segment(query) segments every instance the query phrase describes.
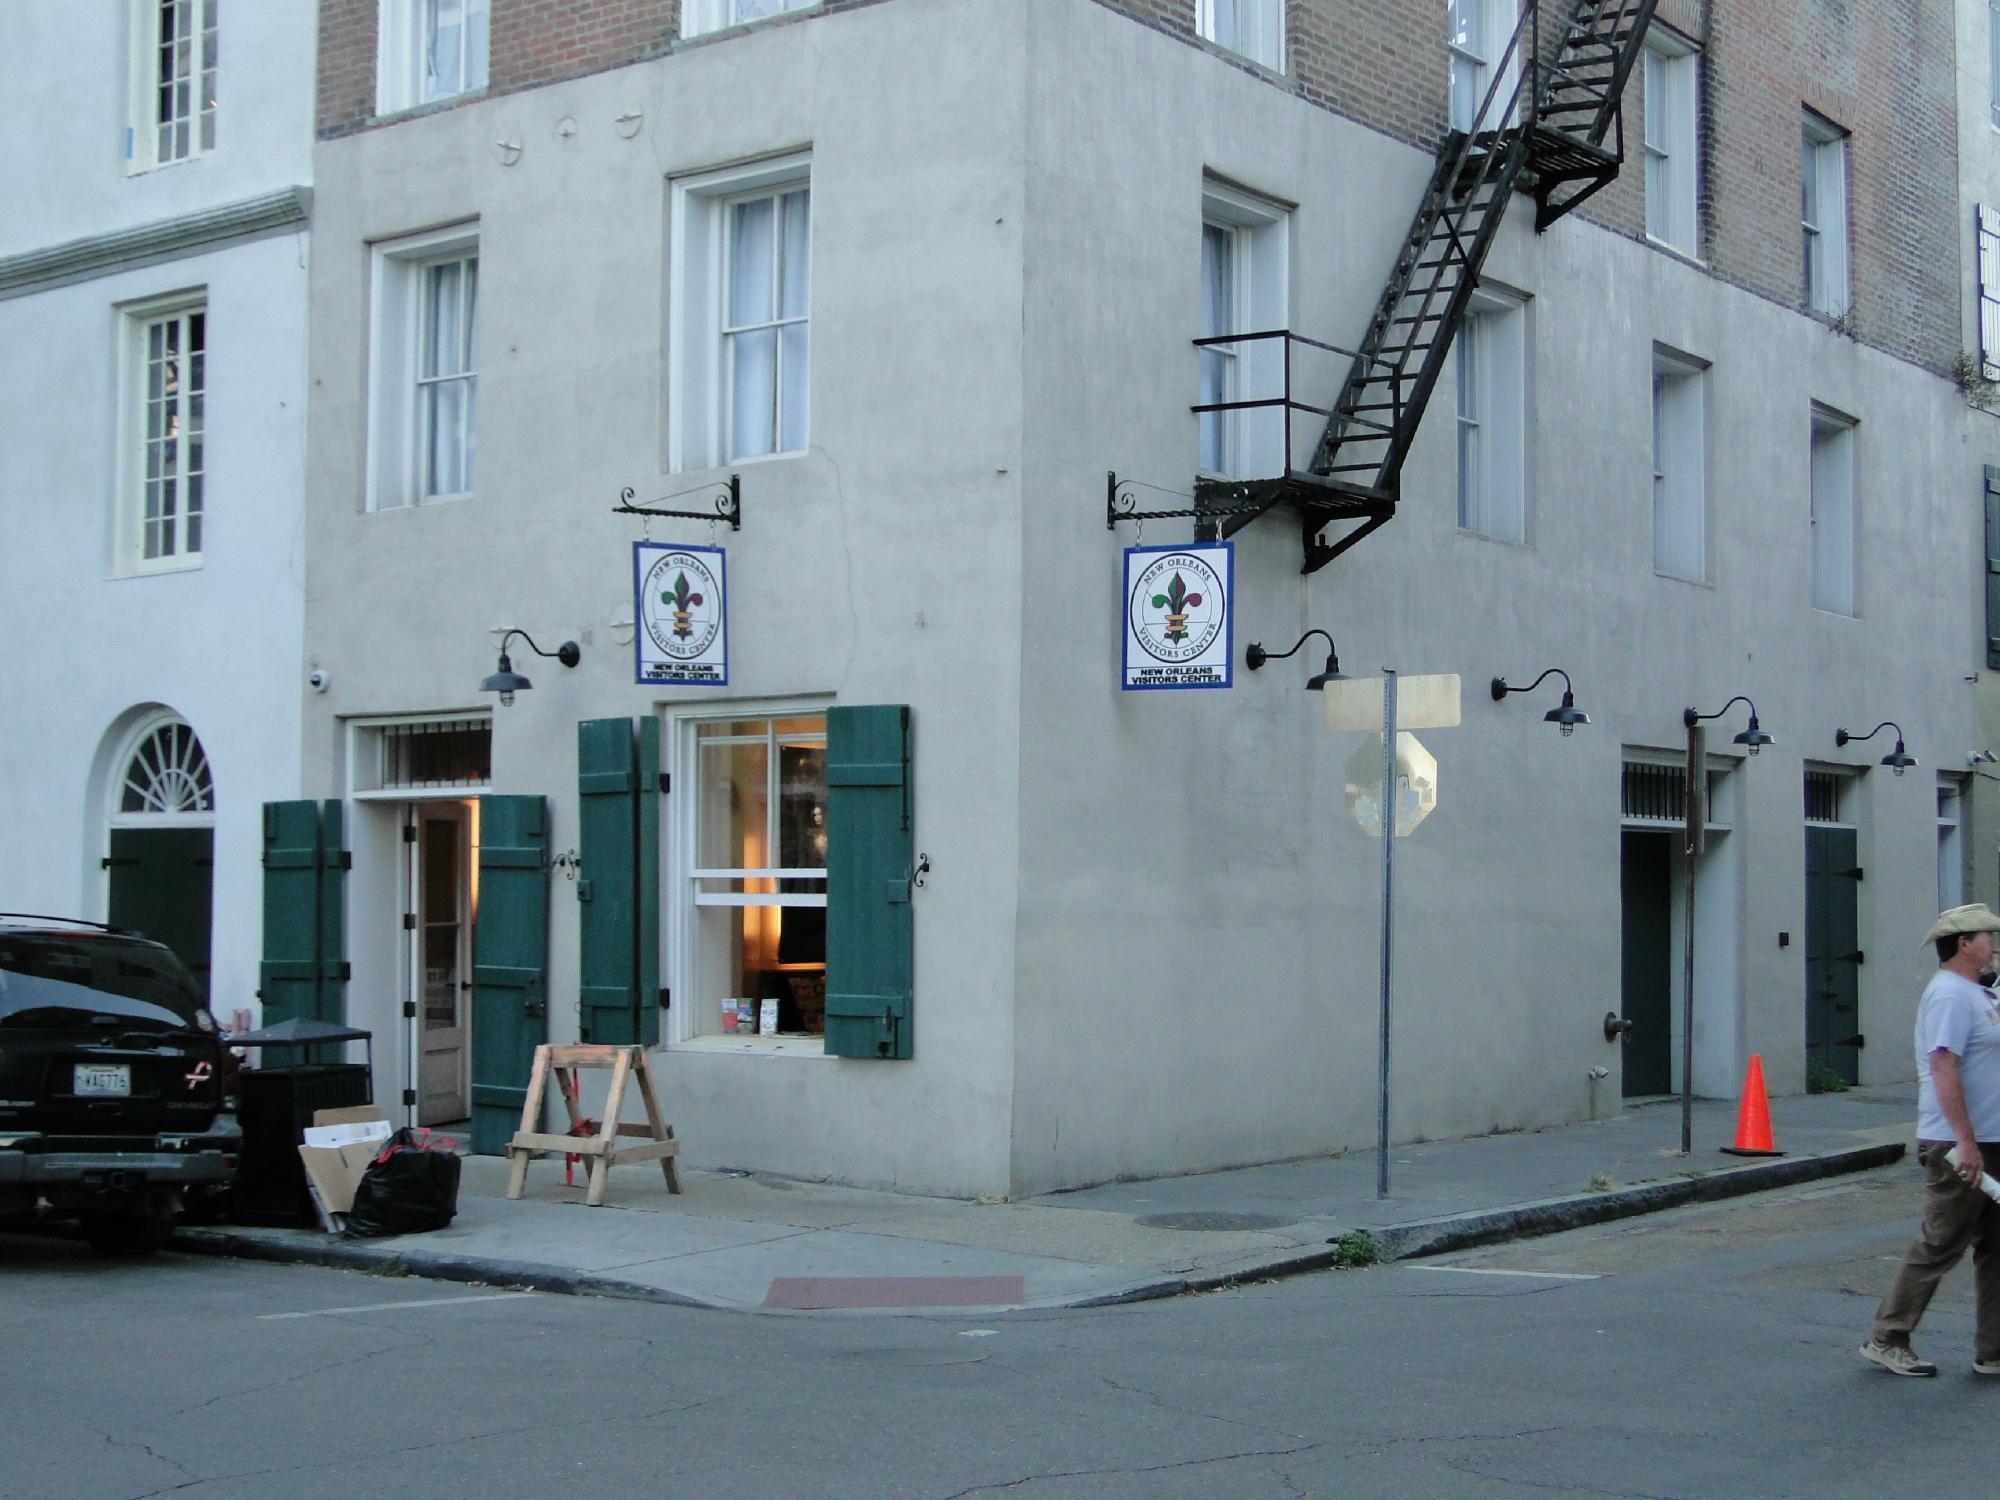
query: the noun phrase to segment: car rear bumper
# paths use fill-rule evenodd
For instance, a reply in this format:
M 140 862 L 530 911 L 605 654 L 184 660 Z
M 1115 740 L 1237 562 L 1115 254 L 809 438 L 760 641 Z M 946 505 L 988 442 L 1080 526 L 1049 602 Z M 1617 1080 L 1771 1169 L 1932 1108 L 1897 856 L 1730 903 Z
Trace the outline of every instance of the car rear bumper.
M 169 1187 L 194 1187 L 226 1183 L 234 1174 L 234 1155 L 208 1142 L 192 1148 L 162 1149 L 157 1142 L 135 1149 L 63 1139 L 42 1138 L 0 1147 L 0 1188 L 42 1192 L 58 1190 L 122 1194 Z

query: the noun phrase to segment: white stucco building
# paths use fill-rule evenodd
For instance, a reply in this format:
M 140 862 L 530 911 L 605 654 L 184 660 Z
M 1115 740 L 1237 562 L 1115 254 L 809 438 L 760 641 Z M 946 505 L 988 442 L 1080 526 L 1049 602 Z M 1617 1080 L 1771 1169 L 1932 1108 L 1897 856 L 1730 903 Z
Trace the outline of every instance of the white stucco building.
M 298 789 L 308 248 L 314 47 L 310 14 L 296 6 L 216 8 L 215 0 L 115 0 L 88 6 L 11 5 L 0 9 L 0 49 L 22 70 L 0 104 L 14 146 L 0 164 L 0 403 L 6 408 L 0 610 L 11 645 L 0 739 L 0 907 L 115 921 L 165 937 L 204 975 L 218 1016 L 257 1007 L 262 804 Z

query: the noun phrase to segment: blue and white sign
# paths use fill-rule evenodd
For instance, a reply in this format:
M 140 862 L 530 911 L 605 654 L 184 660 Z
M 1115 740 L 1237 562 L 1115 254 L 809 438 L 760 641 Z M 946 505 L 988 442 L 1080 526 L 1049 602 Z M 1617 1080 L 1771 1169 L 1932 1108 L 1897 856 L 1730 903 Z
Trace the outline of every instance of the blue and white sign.
M 1126 548 L 1124 555 L 1123 690 L 1231 687 L 1233 544 L 1219 542 L 1178 547 Z
M 726 613 L 726 559 L 723 549 L 638 542 L 634 544 L 635 679 L 640 685 L 659 684 L 723 686 L 728 684 Z

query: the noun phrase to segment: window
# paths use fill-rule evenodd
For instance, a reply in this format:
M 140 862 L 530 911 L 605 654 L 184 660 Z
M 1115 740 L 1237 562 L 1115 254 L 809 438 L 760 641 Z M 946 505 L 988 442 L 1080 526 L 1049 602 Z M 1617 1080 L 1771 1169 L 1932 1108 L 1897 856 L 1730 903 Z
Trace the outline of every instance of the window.
M 1987 205 L 1976 205 L 1975 210 L 1976 263 L 1978 301 L 1978 331 L 1982 378 L 2000 381 L 2000 210 Z
M 1524 466 L 1525 305 L 1484 291 L 1476 296 L 1457 338 L 1457 456 L 1458 524 L 1463 530 L 1498 541 L 1520 543 L 1526 540 Z
M 1699 56 L 1676 38 L 1657 29 L 1649 36 L 1644 55 L 1644 136 L 1647 233 L 1651 239 L 1691 256 L 1699 249 L 1698 190 L 1698 126 Z
M 1287 220 L 1282 209 L 1211 182 L 1204 193 L 1201 251 L 1201 339 L 1219 338 L 1288 328 Z M 1232 478 L 1273 477 L 1286 469 L 1284 407 L 1199 413 L 1201 473 Z M 1283 401 L 1285 343 L 1278 338 L 1199 345 L 1199 405 L 1262 400 Z
M 1204 38 L 1273 70 L 1282 71 L 1284 66 L 1283 7 L 1280 0 L 1199 0 L 1197 17 L 1199 34 Z
M 1698 582 L 1706 577 L 1705 526 L 1705 372 L 1699 363 L 1655 347 L 1653 363 L 1653 552 L 1655 572 Z
M 135 818 L 153 822 L 168 819 L 199 823 L 211 821 L 216 807 L 212 775 L 201 743 L 189 724 L 175 716 L 148 719 L 128 742 L 122 774 L 112 794 L 111 820 L 122 826 Z
M 1811 601 L 1813 608 L 1851 617 L 1857 613 L 1857 506 L 1855 490 L 1855 425 L 1852 420 L 1815 405 L 1812 418 L 1811 447 Z
M 680 1020 L 684 1036 L 743 1033 L 746 1016 L 754 1032 L 765 1002 L 772 1002 L 778 1034 L 816 1036 L 824 1034 L 828 839 L 826 821 L 826 717 L 818 713 L 789 716 L 701 719 L 683 723 L 681 785 L 691 786 L 691 827 L 677 847 L 693 850 L 678 875 L 689 969 L 681 978 L 693 1003 Z
M 376 247 L 374 255 L 374 322 L 372 344 L 369 475 L 372 508 L 391 508 L 470 495 L 476 480 L 477 292 L 479 262 L 476 237 L 462 229 Z
M 804 157 L 678 181 L 672 189 L 676 273 L 670 296 L 670 362 L 674 407 L 670 430 L 670 466 L 677 470 L 804 452 L 808 443 L 811 203 L 809 165 Z
M 1453 130 L 1497 129 L 1512 117 L 1511 98 L 1519 71 L 1510 50 L 1518 19 L 1518 0 L 1448 0 L 1447 24 L 1449 65 L 1449 118 Z M 1493 98 L 1493 112 L 1482 117 L 1481 110 L 1490 90 Z
M 1989 34 L 1988 60 L 1989 66 L 1989 110 L 1992 123 L 2000 128 L 2000 0 L 1989 0 L 1988 8 Z
M 123 528 L 122 571 L 150 572 L 198 564 L 203 548 L 205 477 L 206 310 L 203 302 L 185 300 L 128 310 L 125 321 L 127 341 L 127 402 L 121 491 L 128 524 Z
M 378 15 L 377 109 L 383 114 L 483 90 L 488 82 L 489 0 L 380 0 Z
M 1962 834 L 1963 780 L 1956 777 L 1940 777 L 1937 788 L 1937 877 L 1938 910 L 1942 911 L 1965 902 Z
M 1802 167 L 1803 235 L 1806 303 L 1811 310 L 1835 318 L 1845 315 L 1849 305 L 1846 138 L 1836 127 L 1810 113 L 1804 118 Z
M 127 161 L 136 170 L 183 161 L 215 148 L 218 58 L 217 0 L 134 0 L 134 108 L 127 140 Z
M 818 0 L 684 0 L 682 34 L 689 37 L 724 27 L 752 22 L 789 11 L 810 8 Z

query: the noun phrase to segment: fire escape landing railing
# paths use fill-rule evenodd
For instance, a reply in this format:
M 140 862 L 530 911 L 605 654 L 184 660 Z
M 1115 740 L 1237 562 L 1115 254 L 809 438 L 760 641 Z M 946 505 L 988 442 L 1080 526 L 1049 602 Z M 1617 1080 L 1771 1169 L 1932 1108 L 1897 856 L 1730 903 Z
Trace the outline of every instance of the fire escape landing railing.
M 1401 471 L 1478 283 L 1481 268 L 1517 187 L 1534 195 L 1538 233 L 1616 179 L 1624 157 L 1621 99 L 1654 13 L 1656 0 L 1578 0 L 1559 45 L 1546 54 L 1541 41 L 1540 0 L 1527 0 L 1469 131 L 1449 131 L 1393 268 L 1330 411 L 1293 399 L 1289 354 L 1294 341 L 1337 353 L 1350 353 L 1282 330 L 1196 340 L 1197 348 L 1271 338 L 1285 339 L 1286 369 L 1283 397 L 1197 405 L 1196 412 L 1237 412 L 1283 406 L 1286 437 L 1283 473 L 1263 478 L 1197 478 L 1192 509 L 1198 537 L 1229 536 L 1281 504 L 1300 515 L 1306 573 L 1317 570 L 1393 517 L 1400 493 Z M 1325 416 L 1325 428 L 1306 467 L 1293 468 L 1289 415 L 1295 410 Z M 1356 524 L 1330 542 L 1323 533 L 1341 520 Z

